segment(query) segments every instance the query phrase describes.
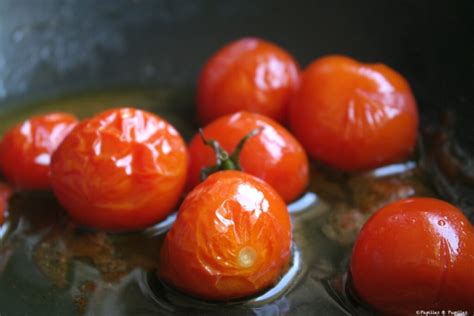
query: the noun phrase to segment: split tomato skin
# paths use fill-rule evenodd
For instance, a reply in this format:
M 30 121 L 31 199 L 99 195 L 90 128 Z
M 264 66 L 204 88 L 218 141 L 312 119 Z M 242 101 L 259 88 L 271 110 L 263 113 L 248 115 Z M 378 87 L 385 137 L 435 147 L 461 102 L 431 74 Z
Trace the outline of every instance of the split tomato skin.
M 187 195 L 181 206 L 175 223 L 167 234 L 161 251 L 159 267 L 159 275 L 164 281 L 178 289 L 201 299 L 225 301 L 255 294 L 274 284 L 287 266 L 290 258 L 291 234 L 291 226 L 289 214 L 285 203 L 274 189 L 256 177 L 239 171 L 221 171 L 211 175 Z
M 50 164 L 51 156 L 64 138 L 74 127 L 78 121 L 74 116 L 66 113 L 51 113 L 32 117 L 10 129 L 3 137 L 0 143 L 0 170 L 9 183 L 17 189 L 34 190 L 50 189 Z
M 239 111 L 247 111 L 260 113 L 281 122 L 285 120 L 287 113 L 287 107 L 290 100 L 297 87 L 299 78 L 299 66 L 292 56 L 285 50 L 270 42 L 256 38 L 243 38 L 227 45 L 214 54 L 205 65 L 198 79 L 197 98 L 197 111 L 198 121 L 202 124 L 206 124 L 221 116 Z
M 299 142 L 283 127 L 271 119 L 259 114 L 246 112 L 238 112 L 218 119 L 203 128 L 203 133 L 206 139 L 217 140 L 222 147 L 229 153 L 233 151 L 241 139 L 250 132 L 258 128 L 262 128 L 262 130 L 247 140 L 239 156 L 242 170 L 263 180 L 273 186 L 286 202 L 290 202 L 299 197 L 307 187 L 309 182 L 309 164 L 305 151 Z M 202 168 L 215 165 L 216 159 L 214 151 L 202 141 L 201 135 L 197 134 L 191 141 L 188 147 L 190 158 L 190 169 L 188 177 L 188 187 L 192 188 L 200 182 L 200 172 Z
M 7 207 L 8 200 L 11 196 L 13 192 L 11 187 L 6 184 L 2 182 L 0 182 L 0 225 L 2 225 L 4 221 L 5 218 L 5 214 Z
M 186 179 L 188 159 L 185 143 L 176 129 L 165 120 L 151 113 L 133 108 L 120 108 L 106 111 L 82 122 L 68 135 L 53 156 L 51 168 L 53 189 L 56 196 L 73 220 L 84 226 L 112 231 L 133 230 L 143 228 L 163 219 L 172 211 L 180 199 Z
M 290 126 L 295 135 L 301 142 L 311 157 L 335 168 L 346 171 L 359 171 L 376 167 L 403 159 L 412 152 L 416 142 L 418 125 L 418 114 L 416 102 L 408 83 L 399 73 L 382 64 L 364 64 L 345 56 L 328 56 L 319 59 L 309 65 L 302 75 L 300 86 L 290 106 L 289 113 Z
M 390 315 L 412 315 L 418 310 L 455 310 L 474 311 L 474 230 L 464 215 L 455 207 L 443 201 L 430 198 L 414 198 L 397 201 L 383 208 L 370 218 L 361 231 L 354 246 L 351 262 L 351 273 L 354 287 L 359 297 L 378 311 Z

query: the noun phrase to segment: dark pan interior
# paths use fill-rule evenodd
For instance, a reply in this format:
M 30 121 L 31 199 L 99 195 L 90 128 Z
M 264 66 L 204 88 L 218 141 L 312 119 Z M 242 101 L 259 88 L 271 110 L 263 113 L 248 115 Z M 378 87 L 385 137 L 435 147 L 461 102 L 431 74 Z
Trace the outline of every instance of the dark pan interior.
M 247 35 L 260 36 L 281 44 L 297 57 L 303 65 L 324 54 L 333 53 L 347 54 L 362 60 L 385 62 L 407 76 L 423 107 L 429 102 L 430 106 L 451 107 L 463 112 L 463 117 L 469 114 L 474 95 L 473 86 L 473 57 L 474 5 L 472 1 L 308 1 L 198 0 L 194 1 L 176 0 L 57 1 L 53 0 L 31 1 L 3 0 L 0 5 L 0 96 L 2 103 L 24 96 L 34 98 L 81 90 L 130 85 L 193 85 L 200 67 L 206 58 L 219 47 L 230 40 Z

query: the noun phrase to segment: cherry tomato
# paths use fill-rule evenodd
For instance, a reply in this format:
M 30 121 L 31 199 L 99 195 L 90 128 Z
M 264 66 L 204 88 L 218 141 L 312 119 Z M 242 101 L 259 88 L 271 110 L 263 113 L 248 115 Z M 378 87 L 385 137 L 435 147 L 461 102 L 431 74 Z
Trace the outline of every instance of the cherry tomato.
M 167 234 L 160 254 L 159 274 L 167 283 L 187 293 L 200 298 L 214 300 L 229 300 L 255 294 L 275 283 L 289 262 L 291 241 L 291 227 L 289 213 L 283 200 L 268 184 L 248 174 L 237 171 L 222 171 L 211 175 L 188 195 L 181 206 L 175 223 Z
M 64 113 L 51 113 L 44 115 L 36 116 L 29 119 L 7 131 L 0 143 L 0 169 L 7 181 L 17 188 L 22 189 L 46 189 L 50 188 L 50 170 L 49 168 L 51 156 L 54 151 L 64 138 L 72 129 L 77 124 L 77 120 L 74 116 Z
M 273 186 L 286 202 L 290 202 L 302 194 L 309 182 L 309 170 L 308 161 L 304 149 L 294 137 L 283 127 L 271 119 L 255 113 L 239 112 L 234 114 L 222 117 L 212 122 L 203 129 L 203 133 L 206 138 L 216 140 L 228 153 L 233 152 L 240 140 L 247 134 L 257 128 L 262 128 L 261 131 L 247 140 L 239 156 L 240 163 L 242 170 L 263 180 Z M 200 172 L 202 168 L 211 166 L 216 164 L 216 156 L 211 147 L 205 145 L 201 136 L 197 134 L 189 144 L 190 161 L 189 182 L 189 187 L 194 187 L 200 180 Z
M 12 190 L 9 186 L 4 183 L 0 182 L 0 225 L 3 224 L 5 216 L 4 214 L 6 210 L 8 200 L 12 194 Z
M 188 159 L 185 143 L 174 127 L 161 118 L 151 113 L 131 108 L 120 108 L 104 112 L 80 123 L 64 140 L 53 156 L 51 165 L 53 190 L 58 199 L 74 220 L 80 224 L 91 227 L 110 230 L 129 230 L 143 228 L 166 217 L 178 203 L 185 183 Z
M 205 65 L 199 77 L 197 99 L 197 112 L 200 123 L 205 124 L 221 116 L 239 111 L 257 112 L 263 114 L 279 121 L 283 121 L 286 116 L 287 106 L 298 84 L 299 68 L 297 63 L 289 53 L 272 43 L 256 38 L 243 38 L 229 44 L 218 51 Z
M 380 312 L 397 315 L 409 314 L 414 315 L 417 310 L 455 310 L 474 311 L 474 232 L 473 227 L 459 210 L 446 202 L 430 198 L 414 198 L 397 201 L 383 208 L 373 215 L 361 230 L 353 250 L 351 265 L 351 271 L 354 287 L 359 297 Z
M 311 157 L 333 167 L 347 171 L 363 170 L 379 166 L 405 158 L 413 149 L 417 138 L 418 115 L 416 102 L 407 82 L 401 75 L 383 64 L 362 64 L 350 58 L 339 56 L 328 56 L 315 61 L 303 73 L 300 87 L 294 98 L 290 107 L 290 125 L 296 136 L 302 143 Z

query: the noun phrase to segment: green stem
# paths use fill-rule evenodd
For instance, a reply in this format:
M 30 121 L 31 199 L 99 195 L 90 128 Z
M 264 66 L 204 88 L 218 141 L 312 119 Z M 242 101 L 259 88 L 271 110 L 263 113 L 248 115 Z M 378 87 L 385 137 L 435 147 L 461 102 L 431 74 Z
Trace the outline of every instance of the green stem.
M 230 155 L 221 147 L 218 141 L 214 140 L 210 140 L 206 139 L 202 130 L 203 129 L 199 129 L 199 133 L 204 144 L 210 146 L 214 151 L 216 158 L 216 165 L 209 167 L 205 167 L 201 170 L 200 177 L 202 182 L 205 179 L 211 174 L 219 171 L 226 170 L 242 170 L 240 163 L 240 154 L 244 146 L 248 139 L 252 137 L 257 135 L 264 127 L 259 127 L 254 129 L 244 136 L 239 142 L 236 147 Z

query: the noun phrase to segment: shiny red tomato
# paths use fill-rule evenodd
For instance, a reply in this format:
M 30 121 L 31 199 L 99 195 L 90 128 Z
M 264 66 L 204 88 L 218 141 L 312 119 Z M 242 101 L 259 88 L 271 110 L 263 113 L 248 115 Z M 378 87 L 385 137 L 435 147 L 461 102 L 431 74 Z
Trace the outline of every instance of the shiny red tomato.
M 64 138 L 73 128 L 77 124 L 77 120 L 74 116 L 64 113 L 51 113 L 43 115 L 32 117 L 9 130 L 3 137 L 0 144 L 0 169 L 7 181 L 17 188 L 22 189 L 46 189 L 50 188 L 50 170 L 49 168 L 51 156 L 54 151 Z
M 185 143 L 174 127 L 161 118 L 151 113 L 131 108 L 122 108 L 106 111 L 80 123 L 64 140 L 53 156 L 51 165 L 53 190 L 58 199 L 76 222 L 86 226 L 110 230 L 127 230 L 143 228 L 164 218 L 174 209 L 179 200 L 185 183 L 188 161 Z
M 5 216 L 5 212 L 7 208 L 7 207 L 8 200 L 12 194 L 12 190 L 7 184 L 0 182 L 0 225 L 3 224 Z
M 300 196 L 307 187 L 309 180 L 309 170 L 308 161 L 304 149 L 294 137 L 284 128 L 273 120 L 259 114 L 246 112 L 240 112 L 222 117 L 212 122 L 203 129 L 204 136 L 209 140 L 216 140 L 228 154 L 233 152 L 240 140 L 252 131 L 262 127 L 262 130 L 247 140 L 239 156 L 240 163 L 242 170 L 259 178 L 273 186 L 286 202 L 290 202 Z M 190 161 L 189 181 L 188 186 L 192 188 L 200 182 L 200 173 L 202 169 L 216 164 L 216 155 L 212 149 L 204 143 L 202 137 L 198 134 L 191 141 L 189 145 Z
M 353 250 L 351 265 L 351 271 L 354 287 L 359 297 L 380 312 L 395 315 L 414 314 L 418 310 L 460 310 L 474 312 L 474 229 L 462 213 L 455 207 L 445 202 L 430 198 L 415 198 L 397 201 L 383 208 L 373 215 L 361 230 Z
M 243 38 L 229 44 L 218 51 L 205 65 L 200 75 L 198 83 L 197 108 L 198 119 L 201 124 L 205 124 L 221 116 L 239 111 L 247 111 L 260 113 L 282 122 L 286 118 L 287 106 L 298 84 L 299 68 L 297 63 L 289 53 L 272 43 L 256 38 Z
M 311 157 L 335 168 L 348 171 L 362 170 L 379 166 L 402 159 L 411 153 L 415 145 L 417 135 L 418 115 L 415 99 L 406 80 L 399 74 L 383 64 L 364 64 L 344 56 L 329 56 L 318 59 L 307 68 L 302 75 L 300 87 L 294 98 L 290 107 L 290 126 Z
M 176 221 L 166 236 L 160 255 L 159 274 L 167 283 L 185 292 L 200 298 L 214 300 L 228 300 L 255 294 L 270 286 L 276 282 L 286 267 L 290 259 L 291 231 L 290 217 L 285 203 L 274 189 L 264 182 L 248 174 L 237 171 L 223 171 L 213 174 L 188 194 L 180 208 Z

